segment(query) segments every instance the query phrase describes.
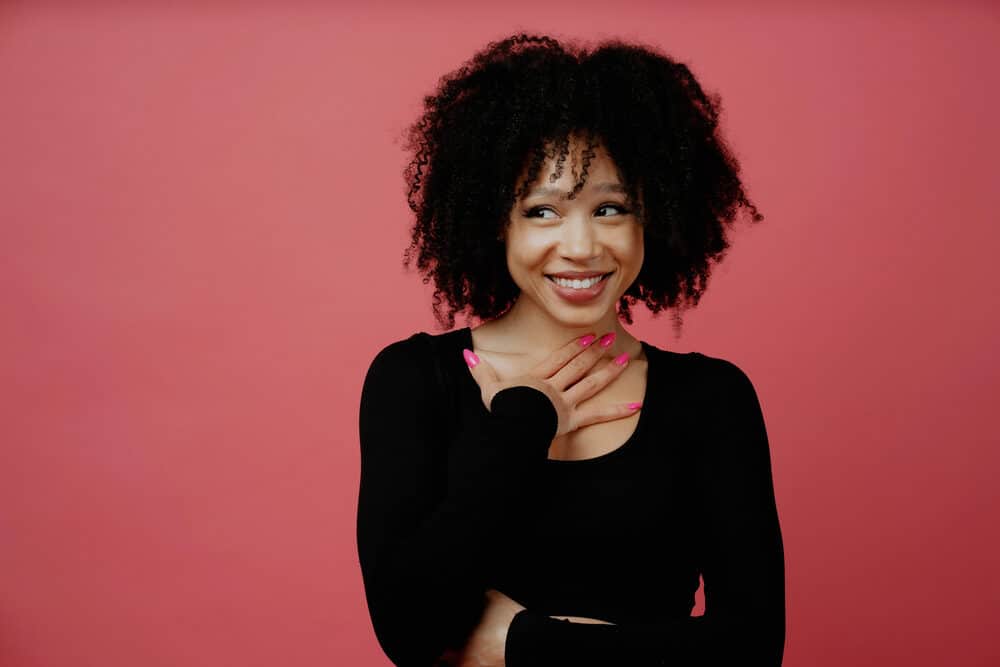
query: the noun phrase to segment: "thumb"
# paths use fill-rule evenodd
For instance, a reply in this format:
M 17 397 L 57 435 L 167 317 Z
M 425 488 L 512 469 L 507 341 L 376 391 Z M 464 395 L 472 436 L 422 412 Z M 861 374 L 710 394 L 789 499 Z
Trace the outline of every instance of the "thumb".
M 484 402 L 488 407 L 495 386 L 499 383 L 499 378 L 494 368 L 487 362 L 481 359 L 471 350 L 463 347 L 463 356 L 470 371 L 480 388 L 483 395 Z

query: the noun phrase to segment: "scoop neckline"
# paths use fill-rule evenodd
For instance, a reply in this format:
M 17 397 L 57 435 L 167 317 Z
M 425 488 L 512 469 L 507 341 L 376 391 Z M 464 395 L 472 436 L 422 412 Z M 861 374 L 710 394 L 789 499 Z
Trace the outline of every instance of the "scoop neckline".
M 593 457 L 578 459 L 553 459 L 546 456 L 545 463 L 551 467 L 570 467 L 601 463 L 605 461 L 617 458 L 633 448 L 635 443 L 643 433 L 645 425 L 648 420 L 645 414 L 649 409 L 648 398 L 655 395 L 651 390 L 655 375 L 653 371 L 655 353 L 652 345 L 644 340 L 638 339 L 645 353 L 647 366 L 645 391 L 641 400 L 642 406 L 639 411 L 639 417 L 635 427 L 627 439 L 616 448 Z M 468 349 L 473 350 L 473 343 L 470 326 L 465 326 L 463 330 Z

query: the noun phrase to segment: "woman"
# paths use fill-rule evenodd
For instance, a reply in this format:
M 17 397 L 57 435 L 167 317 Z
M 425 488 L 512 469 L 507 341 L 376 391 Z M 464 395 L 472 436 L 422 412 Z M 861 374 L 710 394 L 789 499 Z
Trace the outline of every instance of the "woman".
M 711 268 L 729 246 L 724 232 L 741 207 L 762 218 L 743 193 L 738 164 L 717 132 L 718 99 L 706 96 L 688 68 L 647 47 L 611 41 L 591 50 L 567 47 L 547 37 L 520 35 L 490 45 L 442 82 L 410 133 L 409 202 L 417 217 L 406 258 L 435 280 L 435 313 L 447 301 L 444 324 L 451 329 L 456 311 L 467 310 L 482 323 L 436 335 L 421 332 L 383 347 L 367 370 L 360 405 L 361 475 L 356 536 L 367 601 L 376 635 L 387 656 L 397 665 L 781 665 L 785 632 L 783 551 L 764 422 L 753 384 L 734 363 L 698 353 L 676 354 L 635 338 L 621 324 L 632 324 L 630 306 L 641 299 L 652 312 L 697 303 Z M 690 617 L 700 576 L 704 581 L 705 615 Z

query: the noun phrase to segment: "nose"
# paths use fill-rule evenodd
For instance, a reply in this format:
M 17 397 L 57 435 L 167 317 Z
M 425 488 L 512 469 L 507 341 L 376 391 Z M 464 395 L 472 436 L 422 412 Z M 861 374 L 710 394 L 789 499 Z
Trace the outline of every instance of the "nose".
M 566 259 L 582 263 L 595 258 L 600 251 L 594 228 L 590 221 L 585 216 L 573 216 L 563 227 L 563 235 L 561 241 L 561 254 Z

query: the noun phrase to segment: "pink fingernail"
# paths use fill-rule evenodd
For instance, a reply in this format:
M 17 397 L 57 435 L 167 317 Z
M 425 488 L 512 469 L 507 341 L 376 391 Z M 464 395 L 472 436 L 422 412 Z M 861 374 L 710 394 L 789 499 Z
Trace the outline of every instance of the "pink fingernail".
M 593 334 L 589 334 L 582 337 L 578 341 L 581 347 L 585 347 L 591 344 L 595 340 L 596 336 Z
M 616 357 L 615 357 L 613 361 L 620 366 L 624 366 L 627 362 L 629 358 L 628 353 L 623 353 Z
M 626 404 L 629 409 L 634 410 L 638 409 L 642 407 L 642 402 L 633 402 L 633 403 Z
M 475 353 L 468 349 L 463 348 L 463 355 L 466 362 L 470 368 L 475 367 L 480 361 L 478 357 Z
M 615 339 L 615 333 L 611 332 L 601 337 L 600 344 L 604 349 L 612 345 Z

